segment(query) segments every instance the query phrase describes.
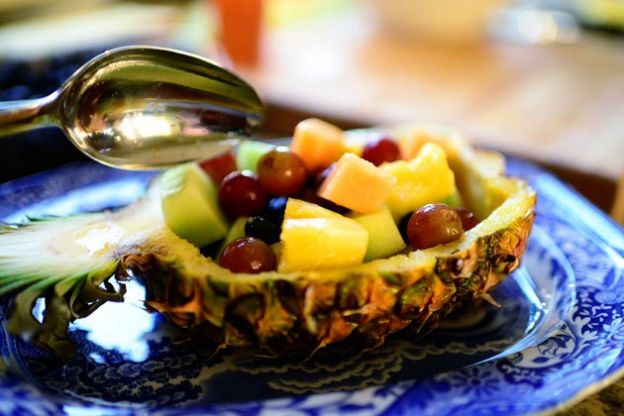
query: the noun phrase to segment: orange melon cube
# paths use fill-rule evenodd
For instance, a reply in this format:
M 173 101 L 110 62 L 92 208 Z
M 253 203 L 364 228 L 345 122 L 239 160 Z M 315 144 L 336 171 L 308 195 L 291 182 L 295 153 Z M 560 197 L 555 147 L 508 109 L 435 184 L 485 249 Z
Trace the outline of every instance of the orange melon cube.
M 315 171 L 324 168 L 328 166 L 340 158 L 345 152 L 347 147 L 344 139 L 343 132 L 341 129 L 331 124 L 315 118 L 311 118 L 302 121 L 296 126 L 291 145 L 291 150 L 298 155 L 302 159 L 308 170 Z
M 335 203 L 360 213 L 371 213 L 379 210 L 389 196 L 396 181 L 394 176 L 380 169 L 371 163 L 350 153 L 346 153 L 339 159 L 331 173 L 319 188 L 318 195 Z

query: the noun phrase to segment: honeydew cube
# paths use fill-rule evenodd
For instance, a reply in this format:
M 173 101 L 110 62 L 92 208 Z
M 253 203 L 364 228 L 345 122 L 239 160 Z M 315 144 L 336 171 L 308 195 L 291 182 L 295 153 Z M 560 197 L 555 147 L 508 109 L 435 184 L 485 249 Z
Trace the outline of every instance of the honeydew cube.
M 339 160 L 330 174 L 321 186 L 318 192 L 319 196 L 345 207 L 360 213 L 371 213 L 379 210 L 390 194 L 396 181 L 393 175 L 382 170 L 371 163 L 350 153 L 346 153 Z
M 224 248 L 230 243 L 237 239 L 245 237 L 245 225 L 248 219 L 247 217 L 238 217 L 232 224 L 220 248 L 219 252 L 223 251 Z
M 366 143 L 362 138 L 356 135 L 345 135 L 344 141 L 345 145 L 345 153 L 352 153 L 356 155 L 361 157 L 362 153 Z
M 166 225 L 177 235 L 199 248 L 223 238 L 228 232 L 227 222 L 218 205 L 216 184 L 195 164 L 187 164 L 167 170 L 163 175 L 160 182 L 161 200 L 161 207 Z
M 260 158 L 270 151 L 274 149 L 274 145 L 267 143 L 258 142 L 250 140 L 244 140 L 238 147 L 236 155 L 236 164 L 239 171 L 249 170 L 257 174 L 257 165 Z
M 388 257 L 407 247 L 392 216 L 388 208 L 384 208 L 381 210 L 371 214 L 358 215 L 351 217 L 357 222 L 366 229 L 369 235 L 367 250 L 363 261 L 370 261 L 375 259 Z

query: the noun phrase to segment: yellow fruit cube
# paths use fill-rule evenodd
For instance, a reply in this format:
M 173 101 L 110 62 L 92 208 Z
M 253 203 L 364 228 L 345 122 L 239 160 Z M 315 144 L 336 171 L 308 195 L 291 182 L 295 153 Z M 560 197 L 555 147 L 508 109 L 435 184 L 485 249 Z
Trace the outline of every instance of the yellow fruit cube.
M 362 263 L 368 244 L 369 236 L 368 231 L 354 220 L 343 216 L 314 204 L 296 199 L 290 198 L 287 203 L 280 239 L 281 243 L 278 270 L 286 272 L 301 270 L 313 270 L 351 266 Z
M 418 155 L 425 143 L 432 142 L 438 144 L 444 149 L 450 159 L 456 158 L 456 153 L 459 149 L 463 149 L 468 146 L 467 139 L 458 131 L 448 126 L 430 123 L 424 123 L 405 126 L 396 132 L 403 160 L 410 160 Z
M 367 231 L 355 221 L 349 218 L 338 216 L 334 218 L 319 218 L 285 219 L 283 223 L 280 237 L 282 245 L 278 268 L 279 272 L 288 272 L 302 270 L 315 270 L 336 268 L 352 266 L 362 263 L 364 257 L 367 250 L 369 236 Z
M 439 202 L 452 195 L 456 192 L 455 177 L 448 164 L 446 154 L 442 147 L 434 143 L 426 143 L 415 158 L 409 161 L 399 161 L 383 164 L 380 169 L 391 175 L 396 179 L 396 183 L 391 192 L 386 202 L 396 220 L 428 203 Z
M 318 119 L 313 118 L 302 121 L 296 126 L 291 144 L 291 150 L 301 157 L 308 170 L 315 171 L 328 166 L 332 163 L 339 159 L 342 154 L 346 151 L 346 146 L 342 130 L 334 125 Z
M 337 204 L 361 213 L 371 213 L 379 210 L 390 194 L 396 181 L 395 177 L 363 159 L 350 153 L 346 153 L 340 158 L 332 172 L 323 183 L 318 191 L 318 195 Z
M 284 219 L 297 219 L 320 218 L 333 218 L 337 217 L 341 218 L 343 217 L 339 214 L 315 204 L 293 198 L 289 198 L 286 207 L 284 215 Z

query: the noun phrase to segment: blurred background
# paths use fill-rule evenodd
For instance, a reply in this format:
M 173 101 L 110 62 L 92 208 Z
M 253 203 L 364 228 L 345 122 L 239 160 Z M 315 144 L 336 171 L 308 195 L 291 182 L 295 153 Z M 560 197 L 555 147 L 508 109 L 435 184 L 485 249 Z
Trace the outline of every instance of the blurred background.
M 505 1 L 501 0 L 230 0 L 144 1 L 85 0 L 0 0 L 0 101 L 19 100 L 44 96 L 55 90 L 76 68 L 98 53 L 112 47 L 136 43 L 170 46 L 207 56 L 238 72 L 260 90 L 268 105 L 267 119 L 259 135 L 289 136 L 298 120 L 315 115 L 347 128 L 417 120 L 446 122 L 465 130 L 478 145 L 523 157 L 550 168 L 606 211 L 613 206 L 617 181 L 624 170 L 624 0 Z M 45 129 L 0 140 L 0 182 L 84 158 L 57 129 Z

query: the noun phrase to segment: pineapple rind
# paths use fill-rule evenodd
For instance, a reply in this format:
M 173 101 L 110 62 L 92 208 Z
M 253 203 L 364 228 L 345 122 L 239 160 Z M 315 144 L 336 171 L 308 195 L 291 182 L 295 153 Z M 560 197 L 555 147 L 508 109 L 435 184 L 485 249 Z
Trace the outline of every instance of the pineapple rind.
M 285 273 L 268 272 L 257 275 L 235 275 L 211 263 L 194 269 L 192 275 L 167 261 L 165 257 L 144 252 L 125 257 L 123 262 L 152 264 L 152 268 L 144 271 L 143 276 L 148 288 L 148 305 L 170 317 L 173 321 L 186 328 L 208 328 L 206 332 L 224 346 L 254 346 L 277 354 L 289 349 L 307 349 L 312 351 L 353 336 L 366 339 L 374 344 L 380 343 L 388 335 L 412 324 L 417 332 L 428 330 L 441 318 L 459 306 L 482 297 L 518 267 L 534 218 L 535 193 L 523 181 L 503 176 L 504 160 L 495 154 L 476 152 L 458 132 L 437 126 L 429 127 L 433 140 L 444 148 L 458 177 L 458 186 L 467 204 L 484 220 L 457 241 L 449 244 L 377 260 L 357 266 L 320 272 L 316 271 Z M 404 126 L 396 130 L 395 134 L 405 134 L 412 126 Z
M 293 349 L 306 349 L 312 351 L 355 335 L 373 344 L 381 342 L 386 336 L 411 324 L 417 331 L 432 327 L 439 319 L 466 302 L 478 299 L 503 280 L 505 276 L 517 268 L 535 215 L 529 210 L 511 223 L 507 227 L 477 238 L 467 248 L 428 259 L 409 259 L 410 255 L 397 256 L 406 258 L 377 261 L 354 269 L 331 273 L 303 272 L 286 274 L 268 273 L 252 278 L 237 279 L 237 275 L 225 280 L 216 267 L 207 267 L 203 273 L 196 269 L 190 276 L 186 271 L 186 266 L 170 262 L 167 256 L 143 252 L 125 256 L 123 262 L 141 275 L 148 289 L 148 306 L 166 315 L 175 323 L 185 328 L 202 329 L 223 346 L 238 347 L 253 346 L 276 354 Z M 401 259 L 414 267 L 383 266 L 384 262 L 401 263 Z

